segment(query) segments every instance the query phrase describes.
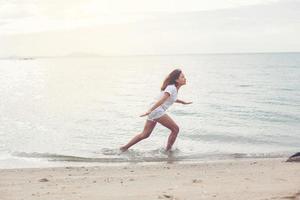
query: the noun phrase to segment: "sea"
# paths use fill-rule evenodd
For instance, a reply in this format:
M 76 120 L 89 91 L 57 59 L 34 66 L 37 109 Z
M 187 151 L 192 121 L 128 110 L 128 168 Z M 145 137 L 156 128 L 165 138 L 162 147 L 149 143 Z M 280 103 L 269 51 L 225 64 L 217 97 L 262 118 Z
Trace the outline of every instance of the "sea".
M 242 53 L 238 54 L 205 54 L 113 56 L 4 58 L 0 59 L 0 168 L 24 168 L 70 166 L 117 165 L 156 163 L 202 162 L 229 159 L 262 158 L 285 158 L 300 151 L 300 53 Z M 188 105 L 173 104 L 167 112 L 180 128 L 179 134 L 171 152 L 164 152 L 170 131 L 161 124 L 157 124 L 150 137 L 135 145 L 126 152 L 122 153 L 118 149 L 133 137 L 142 132 L 147 118 L 139 116 L 145 113 L 159 93 L 163 81 L 172 70 L 179 67 L 187 78 L 187 84 L 179 88 L 178 99 L 194 102 Z

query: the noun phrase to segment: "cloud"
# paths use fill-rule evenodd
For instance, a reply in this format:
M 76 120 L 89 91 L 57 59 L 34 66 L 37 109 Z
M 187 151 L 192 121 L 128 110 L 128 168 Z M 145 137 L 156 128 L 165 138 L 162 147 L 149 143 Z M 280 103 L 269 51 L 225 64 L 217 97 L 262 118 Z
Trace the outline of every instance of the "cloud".
M 299 51 L 300 43 L 298 36 L 300 32 L 300 2 L 296 0 L 284 0 L 266 4 L 257 4 L 223 9 L 199 11 L 171 12 L 118 13 L 102 14 L 95 12 L 82 12 L 75 17 L 70 17 L 78 8 L 78 4 L 50 16 L 44 15 L 38 19 L 31 16 L 15 22 L 13 27 L 10 23 L 1 25 L 0 29 L 4 26 L 7 33 L 0 35 L 0 42 L 3 48 L 0 49 L 0 54 L 27 55 L 54 55 L 68 54 L 75 51 L 94 53 L 107 55 L 122 54 L 157 54 L 190 53 L 227 52 L 272 51 Z M 62 17 L 63 13 L 68 13 L 66 18 Z M 85 6 L 79 8 L 85 10 Z M 84 3 L 80 5 L 88 5 Z
M 63 30 L 84 27 L 89 27 L 97 25 L 114 24 L 125 24 L 154 19 L 160 13 L 174 13 L 191 12 L 207 10 L 225 9 L 243 6 L 275 2 L 278 0 L 254 0 L 250 1 L 240 0 L 213 0 L 209 1 L 199 0 L 163 0 L 154 0 L 150 1 L 146 0 L 93 0 L 89 1 L 79 0 L 65 0 L 61 1 L 57 0 L 45 0 L 41 1 L 35 0 L 24 0 L 20 1 L 12 0 L 0 0 L 0 34 L 18 34 L 34 32 L 40 32 L 50 30 Z

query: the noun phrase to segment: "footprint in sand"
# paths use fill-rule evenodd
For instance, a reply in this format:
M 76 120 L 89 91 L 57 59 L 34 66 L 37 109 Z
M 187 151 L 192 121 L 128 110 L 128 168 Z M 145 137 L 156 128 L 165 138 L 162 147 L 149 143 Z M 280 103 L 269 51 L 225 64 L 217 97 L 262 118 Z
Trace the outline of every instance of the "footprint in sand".
M 202 183 L 203 181 L 199 179 L 193 179 L 192 182 L 195 183 Z
M 164 194 L 163 195 L 159 195 L 158 198 L 159 199 L 164 199 L 175 200 L 179 200 L 172 195 Z
M 50 181 L 46 178 L 43 178 L 38 181 L 40 182 L 46 182 Z
M 300 192 L 297 192 L 296 194 L 289 196 L 282 197 L 282 199 L 287 199 L 296 200 L 300 200 Z

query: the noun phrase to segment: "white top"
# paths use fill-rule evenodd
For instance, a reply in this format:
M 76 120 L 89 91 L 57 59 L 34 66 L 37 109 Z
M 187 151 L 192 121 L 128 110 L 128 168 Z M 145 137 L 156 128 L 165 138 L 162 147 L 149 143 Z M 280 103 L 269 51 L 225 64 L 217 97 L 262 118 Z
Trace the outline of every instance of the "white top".
M 164 103 L 160 106 L 158 107 L 162 107 L 165 111 L 166 110 L 177 100 L 177 89 L 175 85 L 174 84 L 172 85 L 168 85 L 163 92 L 162 90 L 160 94 L 157 99 L 157 100 L 161 98 L 164 94 L 166 92 L 170 94 L 169 98 L 166 99 Z M 153 102 L 155 103 L 152 103 L 153 106 L 156 102 Z

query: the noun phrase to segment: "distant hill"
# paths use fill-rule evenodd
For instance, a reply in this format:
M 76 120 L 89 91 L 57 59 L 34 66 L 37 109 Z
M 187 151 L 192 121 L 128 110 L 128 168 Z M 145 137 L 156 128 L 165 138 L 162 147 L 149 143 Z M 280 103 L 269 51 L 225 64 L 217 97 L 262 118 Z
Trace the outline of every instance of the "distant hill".
M 69 54 L 68 54 L 62 57 L 101 57 L 102 55 L 97 54 L 93 53 L 79 52 L 73 52 Z
M 0 57 L 1 60 L 32 60 L 36 58 L 28 56 L 24 57 L 13 56 L 9 56 L 7 57 Z
M 1 60 L 29 60 L 41 58 L 56 58 L 73 57 L 100 57 L 104 55 L 101 55 L 92 53 L 78 52 L 74 52 L 69 54 L 64 55 L 48 56 L 13 56 L 15 55 L 11 56 L 0 57 Z

